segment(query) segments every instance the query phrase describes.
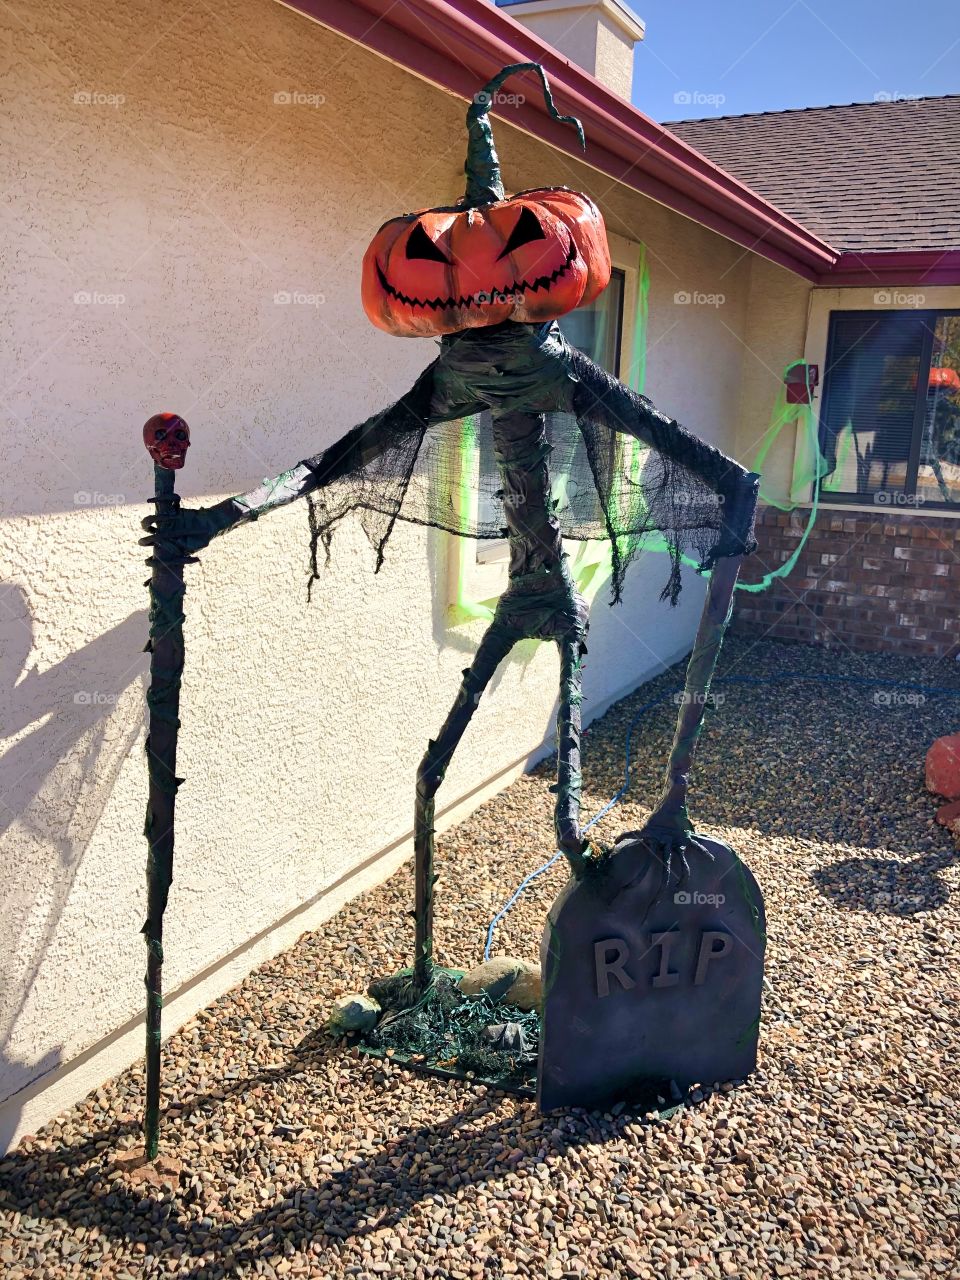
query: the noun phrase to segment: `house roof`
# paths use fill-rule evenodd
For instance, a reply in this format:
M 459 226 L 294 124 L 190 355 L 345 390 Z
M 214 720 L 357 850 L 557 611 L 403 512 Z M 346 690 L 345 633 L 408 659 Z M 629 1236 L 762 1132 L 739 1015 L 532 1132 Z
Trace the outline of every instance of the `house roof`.
M 883 101 L 666 123 L 670 130 L 833 245 L 856 255 L 898 251 L 960 250 L 960 95 Z
M 581 118 L 588 142 L 584 158 L 570 129 L 550 118 L 539 93 L 526 93 L 524 102 L 497 114 L 559 150 L 570 153 L 617 180 L 805 278 L 815 280 L 832 267 L 839 253 L 828 242 L 607 88 L 488 0 L 279 0 L 292 9 L 370 49 L 428 81 L 468 99 L 502 67 L 517 61 L 539 61 L 549 76 L 559 108 Z
M 809 203 L 797 213 L 797 191 L 816 187 L 811 168 L 842 169 L 850 186 L 860 171 L 859 134 L 849 164 L 844 165 L 844 138 L 827 150 L 830 162 L 797 164 L 780 183 L 780 199 L 768 193 L 762 172 L 749 178 L 740 166 L 732 172 L 715 156 L 707 154 L 708 141 L 691 135 L 697 124 L 717 125 L 717 120 L 660 125 L 617 95 L 488 0 L 278 0 L 285 5 L 396 63 L 410 72 L 467 100 L 503 66 L 519 61 L 539 61 L 549 75 L 560 109 L 581 118 L 588 141 L 583 158 L 570 129 L 549 117 L 539 92 L 527 94 L 523 103 L 497 113 L 530 134 L 742 246 L 816 283 L 832 285 L 960 284 L 960 238 L 956 234 L 957 191 L 946 162 L 939 168 L 926 157 L 948 150 L 941 139 L 925 150 L 915 127 L 901 126 L 911 139 L 900 148 L 927 174 L 931 211 L 921 217 L 923 177 L 905 183 L 921 230 L 910 243 L 900 243 L 890 231 L 887 249 L 842 247 L 816 224 L 826 225 L 830 199 L 822 210 Z M 871 108 L 862 104 L 849 108 L 823 108 L 726 119 L 753 121 Z M 934 206 L 940 202 L 954 229 L 948 250 L 940 242 L 924 249 L 922 240 L 935 241 L 941 234 Z M 884 196 L 863 201 L 862 212 L 874 218 L 876 203 L 894 204 Z M 921 99 L 922 104 L 957 103 L 958 98 Z M 957 154 L 955 123 L 951 126 L 951 161 Z

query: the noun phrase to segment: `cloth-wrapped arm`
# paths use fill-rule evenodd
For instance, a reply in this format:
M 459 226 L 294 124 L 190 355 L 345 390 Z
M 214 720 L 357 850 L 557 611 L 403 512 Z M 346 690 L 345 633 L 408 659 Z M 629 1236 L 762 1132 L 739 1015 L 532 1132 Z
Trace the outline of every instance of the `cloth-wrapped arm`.
M 567 347 L 568 368 L 573 376 L 569 390 L 571 409 L 579 419 L 591 419 L 614 431 L 630 436 L 653 448 L 662 456 L 684 467 L 720 496 L 723 503 L 723 527 L 710 559 L 741 555 L 754 551 L 753 523 L 760 478 L 711 444 L 700 439 L 658 409 L 650 400 L 627 387 L 598 366 L 578 349 Z
M 287 505 L 363 468 L 391 446 L 400 430 L 424 430 L 430 417 L 434 386 L 435 363 L 427 367 L 404 397 L 347 432 L 331 446 L 271 479 L 266 479 L 253 490 L 224 500 L 211 506 L 192 509 L 181 508 L 171 520 L 174 539 L 186 552 L 200 550 L 215 538 L 274 510 Z M 144 519 L 141 524 L 149 536 L 140 541 L 151 546 L 161 518 L 154 513 Z

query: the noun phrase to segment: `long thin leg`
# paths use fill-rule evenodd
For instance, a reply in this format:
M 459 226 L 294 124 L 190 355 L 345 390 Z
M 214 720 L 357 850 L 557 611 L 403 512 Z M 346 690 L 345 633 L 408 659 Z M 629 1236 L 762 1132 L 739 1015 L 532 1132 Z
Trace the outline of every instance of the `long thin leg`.
M 414 969 L 415 984 L 418 990 L 424 991 L 432 980 L 434 859 L 435 851 L 434 831 L 435 797 L 454 752 L 461 739 L 485 689 L 500 664 L 521 636 L 495 619 L 484 635 L 471 666 L 466 669 L 457 698 L 436 739 L 430 741 L 417 773 L 414 839 L 415 843 L 415 921 L 416 927 Z
M 558 640 L 561 663 L 559 707 L 557 717 L 557 747 L 558 757 L 555 816 L 555 827 L 558 846 L 567 858 L 575 875 L 582 874 L 582 854 L 584 843 L 579 824 L 581 793 L 581 744 L 582 660 L 585 649 L 582 640 L 577 635 Z
M 656 808 L 643 831 L 671 830 L 682 833 L 692 829 L 686 805 L 689 776 L 702 727 L 711 684 L 725 631 L 732 609 L 734 590 L 742 560 L 740 556 L 721 558 L 712 573 L 694 646 L 688 663 L 685 687 L 667 770 L 664 788 Z

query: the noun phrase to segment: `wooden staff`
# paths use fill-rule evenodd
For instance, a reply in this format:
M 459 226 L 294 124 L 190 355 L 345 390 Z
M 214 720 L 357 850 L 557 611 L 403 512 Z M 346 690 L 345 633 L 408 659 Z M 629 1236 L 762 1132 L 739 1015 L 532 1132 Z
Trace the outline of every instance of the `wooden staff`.
M 162 999 L 162 926 L 173 870 L 175 800 L 181 779 L 176 776 L 179 700 L 184 657 L 183 624 L 184 564 L 194 562 L 172 538 L 180 500 L 174 489 L 174 472 L 182 467 L 189 444 L 189 427 L 178 415 L 162 414 L 150 418 L 143 428 L 144 441 L 154 461 L 156 531 L 152 539 L 153 552 L 146 562 L 152 569 L 147 584 L 150 593 L 149 636 L 145 651 L 151 654 L 146 748 L 149 782 L 145 832 L 148 843 L 147 880 L 148 900 L 147 917 L 142 929 L 148 949 L 146 984 L 146 1093 L 144 1131 L 146 1160 L 153 1161 L 158 1155 L 160 1112 L 160 1059 Z

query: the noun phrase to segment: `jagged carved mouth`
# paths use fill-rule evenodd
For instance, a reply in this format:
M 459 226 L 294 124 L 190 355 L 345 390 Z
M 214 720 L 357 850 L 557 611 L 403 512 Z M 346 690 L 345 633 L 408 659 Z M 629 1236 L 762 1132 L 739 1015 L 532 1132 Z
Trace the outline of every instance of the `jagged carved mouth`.
M 376 266 L 379 282 L 389 296 L 407 306 L 435 310 L 445 310 L 453 308 L 465 308 L 488 305 L 499 305 L 519 298 L 528 293 L 536 293 L 541 289 L 547 290 L 568 271 L 577 256 L 577 248 L 571 237 L 568 253 L 563 263 L 551 275 L 542 275 L 530 280 L 515 281 L 508 285 L 488 291 L 481 291 L 467 296 L 427 299 L 411 298 L 391 285 L 378 262 Z

